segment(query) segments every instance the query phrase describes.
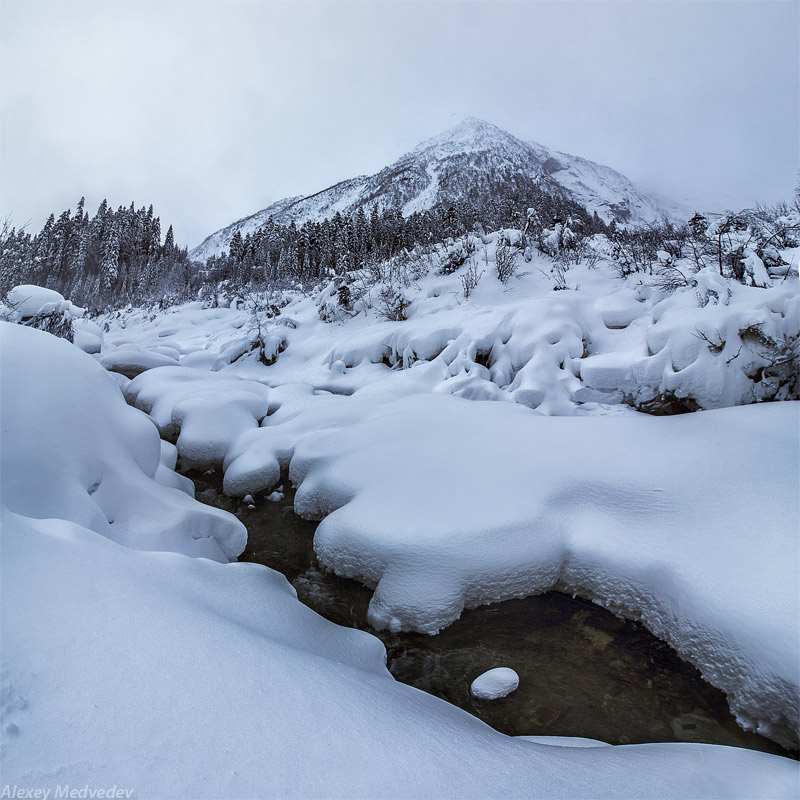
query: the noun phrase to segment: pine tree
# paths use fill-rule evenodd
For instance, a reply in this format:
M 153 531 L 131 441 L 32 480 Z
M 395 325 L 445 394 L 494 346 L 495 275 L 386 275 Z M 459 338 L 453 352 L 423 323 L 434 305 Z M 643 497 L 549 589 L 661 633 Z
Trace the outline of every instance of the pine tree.
M 173 228 L 171 224 L 168 229 L 163 247 L 163 254 L 167 256 L 171 255 L 175 247 Z
M 101 287 L 104 294 L 108 297 L 116 285 L 119 278 L 120 240 L 119 230 L 117 224 L 113 224 L 102 243 L 101 250 L 101 261 L 100 265 Z

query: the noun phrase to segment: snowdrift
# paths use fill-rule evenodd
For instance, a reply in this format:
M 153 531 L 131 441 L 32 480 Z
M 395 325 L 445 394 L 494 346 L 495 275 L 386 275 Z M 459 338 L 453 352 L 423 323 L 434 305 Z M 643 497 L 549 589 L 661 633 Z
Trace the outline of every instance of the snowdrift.
M 140 412 L 126 407 L 116 385 L 89 356 L 45 333 L 3 326 L 3 432 L 2 605 L 2 779 L 26 789 L 115 785 L 143 797 L 531 797 L 697 797 L 791 797 L 796 792 L 798 764 L 777 756 L 710 745 L 643 745 L 616 747 L 564 747 L 505 737 L 445 702 L 393 681 L 384 667 L 383 647 L 370 635 L 329 624 L 299 603 L 285 578 L 264 567 L 198 558 L 192 530 L 216 531 L 216 555 L 239 548 L 240 526 L 230 517 L 199 506 L 181 491 L 156 484 L 160 450 L 155 428 Z M 165 447 L 163 470 L 175 453 Z M 114 524 L 105 517 L 113 505 Z
M 145 415 L 127 406 L 114 380 L 91 357 L 65 341 L 33 329 L 0 322 L 0 351 L 3 365 L 0 392 L 3 426 L 0 460 L 3 503 L 12 511 L 29 517 L 66 519 L 133 549 L 171 551 L 225 562 L 235 559 L 246 545 L 246 530 L 235 518 L 201 505 L 173 486 L 180 485 L 179 477 L 161 463 L 161 445 L 156 428 Z

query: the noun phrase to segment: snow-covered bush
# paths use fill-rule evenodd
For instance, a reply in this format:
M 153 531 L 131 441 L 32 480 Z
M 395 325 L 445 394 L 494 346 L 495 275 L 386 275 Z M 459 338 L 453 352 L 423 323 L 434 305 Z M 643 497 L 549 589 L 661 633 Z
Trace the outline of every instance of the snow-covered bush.
M 474 260 L 470 260 L 469 266 L 461 277 L 462 288 L 465 299 L 468 299 L 477 286 L 484 272 L 482 269 L 479 273 L 477 266 Z
M 660 225 L 652 225 L 633 231 L 619 231 L 614 238 L 612 253 L 613 258 L 618 267 L 619 273 L 621 277 L 636 273 L 652 274 L 660 250 L 666 250 L 667 234 Z
M 254 308 L 250 317 L 250 323 L 248 331 L 251 337 L 250 347 L 248 351 L 256 354 L 259 362 L 267 367 L 275 363 L 279 354 L 286 348 L 286 339 L 275 330 L 275 323 L 270 324 L 269 317 L 265 318 Z
M 544 227 L 540 231 L 538 237 L 538 247 L 540 252 L 554 258 L 560 253 L 574 249 L 584 237 L 580 231 L 581 226 L 580 221 L 570 217 L 565 221 L 558 219 L 554 220 L 553 228 Z
M 74 321 L 84 316 L 85 310 L 76 306 L 54 290 L 34 285 L 19 285 L 9 291 L 0 307 L 0 319 L 39 329 L 71 342 L 75 339 Z
M 439 275 L 449 275 L 455 272 L 462 267 L 467 260 L 475 251 L 475 243 L 471 236 L 467 236 L 464 240 L 460 242 L 454 247 L 448 250 L 442 260 L 439 270 Z
M 754 394 L 759 401 L 766 401 L 800 399 L 800 337 L 796 334 L 784 334 L 776 338 L 764 332 L 764 325 L 757 322 L 739 330 L 738 334 L 743 346 L 741 351 L 748 350 L 750 358 L 744 371 L 754 384 Z
M 403 321 L 407 319 L 407 310 L 411 303 L 411 301 L 400 286 L 390 282 L 381 287 L 378 294 L 378 302 L 375 308 L 381 316 L 390 321 Z
M 342 284 L 337 291 L 337 301 L 339 305 L 348 310 L 352 309 L 352 297 L 350 287 L 346 284 Z
M 325 322 L 341 322 L 353 315 L 353 294 L 344 276 L 336 276 L 320 291 L 317 297 L 318 317 Z

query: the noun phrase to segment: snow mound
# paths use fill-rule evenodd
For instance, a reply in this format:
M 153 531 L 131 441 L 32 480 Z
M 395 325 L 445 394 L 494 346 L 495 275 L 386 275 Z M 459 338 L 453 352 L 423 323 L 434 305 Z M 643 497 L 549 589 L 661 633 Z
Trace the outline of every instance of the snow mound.
M 18 285 L 9 291 L 6 298 L 9 309 L 9 321 L 17 322 L 40 314 L 66 312 L 72 317 L 83 317 L 85 310 L 64 299 L 61 294 L 54 290 L 34 285 Z
M 244 527 L 229 515 L 197 504 L 187 494 L 186 480 L 175 474 L 168 463 L 162 463 L 158 433 L 146 416 L 127 406 L 113 378 L 91 357 L 69 343 L 39 330 L 0 322 L 0 357 L 2 361 L 2 446 L 0 456 L 2 502 L 13 512 L 36 518 L 63 518 L 134 549 L 171 551 L 228 562 L 243 550 L 247 536 Z
M 473 696 L 480 699 L 497 699 L 507 696 L 519 687 L 519 676 L 513 669 L 505 667 L 498 667 L 489 670 L 477 677 L 471 684 L 470 691 Z
M 90 354 L 96 354 L 101 352 L 104 339 L 104 335 L 102 329 L 93 321 L 85 317 L 73 321 L 74 339 L 74 344 L 82 350 Z
M 131 379 L 148 370 L 163 366 L 176 366 L 178 363 L 176 358 L 166 354 L 140 348 L 134 345 L 127 345 L 102 354 L 99 359 L 100 364 L 107 370 L 119 373 Z
M 155 368 L 139 375 L 124 390 L 127 401 L 149 414 L 164 438 L 175 439 L 183 468 L 205 469 L 222 465 L 230 448 L 238 437 L 245 431 L 258 428 L 259 422 L 267 415 L 269 390 L 262 384 L 232 376 L 179 366 Z
M 290 479 L 299 486 L 294 505 L 303 517 L 321 519 L 314 546 L 323 565 L 375 588 L 368 616 L 374 627 L 435 633 L 458 618 L 463 608 L 556 589 L 580 594 L 630 618 L 641 619 L 653 633 L 701 668 L 706 680 L 726 692 L 740 723 L 791 747 L 798 742 L 797 692 L 800 688 L 798 608 L 798 421 L 799 403 L 777 403 L 662 418 L 637 415 L 567 418 L 537 416 L 517 405 L 418 395 L 378 406 L 360 422 L 301 438 L 290 464 Z

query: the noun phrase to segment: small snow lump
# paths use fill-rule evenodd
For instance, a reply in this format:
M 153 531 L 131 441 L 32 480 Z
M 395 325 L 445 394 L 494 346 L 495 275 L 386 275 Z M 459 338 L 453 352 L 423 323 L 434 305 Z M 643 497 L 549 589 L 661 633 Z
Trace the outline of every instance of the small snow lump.
M 505 667 L 497 667 L 484 672 L 473 681 L 470 688 L 471 693 L 474 697 L 482 699 L 498 699 L 506 696 L 517 689 L 519 682 L 519 676 L 513 669 Z

